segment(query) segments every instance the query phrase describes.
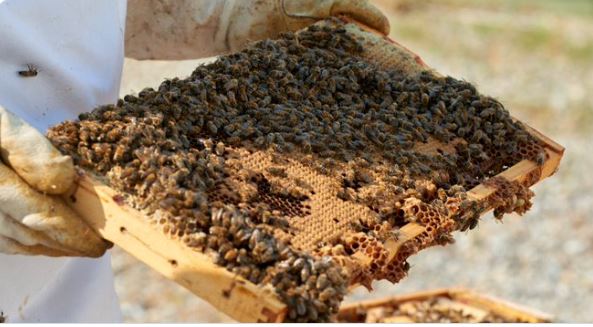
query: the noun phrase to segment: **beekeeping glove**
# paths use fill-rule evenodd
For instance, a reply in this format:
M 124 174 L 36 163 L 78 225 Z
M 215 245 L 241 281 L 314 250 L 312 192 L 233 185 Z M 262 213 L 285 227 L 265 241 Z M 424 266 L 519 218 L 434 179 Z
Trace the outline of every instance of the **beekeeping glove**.
M 80 256 L 99 257 L 106 251 L 107 244 L 68 207 L 64 203 L 59 196 L 69 190 L 73 184 L 75 175 L 72 159 L 59 153 L 43 135 L 19 118 L 0 106 L 0 252 L 11 254 L 62 256 Z
M 280 33 L 302 29 L 315 22 L 332 16 L 346 15 L 385 34 L 389 34 L 389 22 L 383 14 L 366 0 L 129 0 L 126 27 L 126 56 L 138 59 L 147 59 L 176 60 L 201 58 L 241 50 L 247 43 L 264 39 L 277 37 Z

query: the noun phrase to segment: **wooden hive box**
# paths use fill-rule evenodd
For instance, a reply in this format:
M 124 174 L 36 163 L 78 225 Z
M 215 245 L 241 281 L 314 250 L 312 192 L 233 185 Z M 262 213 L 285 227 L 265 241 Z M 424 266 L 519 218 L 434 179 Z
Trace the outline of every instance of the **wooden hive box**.
M 230 317 L 241 322 L 282 322 L 286 314 L 286 305 L 279 300 L 271 287 L 261 287 L 238 277 L 224 268 L 216 265 L 209 256 L 191 249 L 180 242 L 171 239 L 148 223 L 147 219 L 138 211 L 126 205 L 121 195 L 98 180 L 82 172 L 74 195 L 63 199 L 88 222 L 98 233 L 152 268 L 196 294 Z M 516 181 L 529 187 L 554 173 L 557 170 L 564 148 L 535 130 L 527 127 L 528 131 L 544 145 L 548 158 L 542 166 L 530 160 L 522 160 L 498 175 L 509 181 Z M 402 47 L 393 41 L 365 27 L 350 21 L 348 29 L 369 41 L 366 45 L 371 53 L 379 54 L 370 58 L 379 65 L 411 67 L 424 64 L 419 58 L 409 52 L 407 56 L 401 57 Z M 414 223 L 410 223 L 401 229 L 402 235 L 397 241 L 386 245 L 391 257 L 396 255 L 402 244 L 424 232 L 423 226 Z M 468 192 L 469 197 L 477 200 L 486 199 L 496 191 L 496 187 L 481 184 Z M 433 143 L 422 145 L 423 151 L 431 151 L 438 147 L 442 148 L 448 145 Z M 393 57 L 385 48 L 393 47 Z M 373 52 L 373 47 L 381 48 L 381 51 Z
M 484 321 L 490 315 L 494 315 L 503 322 L 538 323 L 552 322 L 554 318 L 549 315 L 503 300 L 461 288 L 452 288 L 426 291 L 372 300 L 350 303 L 342 306 L 338 315 L 338 321 L 347 323 L 362 322 L 375 322 L 379 320 L 383 322 L 415 323 L 407 314 L 390 314 L 394 308 L 403 308 L 402 311 L 413 313 L 413 303 L 432 301 L 441 309 L 451 309 L 468 315 L 476 322 Z

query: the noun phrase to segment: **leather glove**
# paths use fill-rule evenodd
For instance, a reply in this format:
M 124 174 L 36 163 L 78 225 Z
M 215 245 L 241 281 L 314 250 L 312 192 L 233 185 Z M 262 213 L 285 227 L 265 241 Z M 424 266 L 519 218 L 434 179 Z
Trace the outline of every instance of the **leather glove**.
M 64 203 L 59 196 L 70 190 L 74 182 L 75 172 L 71 157 L 61 155 L 42 134 L 19 118 L 0 106 L 0 201 L 0 252 L 10 254 L 61 256 L 79 256 L 98 257 L 104 254 L 108 245 L 68 207 Z
M 151 59 L 172 60 L 193 59 L 237 51 L 245 47 L 247 43 L 268 38 L 276 38 L 281 32 L 296 31 L 328 17 L 340 15 L 346 15 L 379 31 L 384 34 L 388 34 L 390 29 L 388 19 L 375 7 L 366 0 L 129 0 L 126 27 L 126 56 L 138 59 Z

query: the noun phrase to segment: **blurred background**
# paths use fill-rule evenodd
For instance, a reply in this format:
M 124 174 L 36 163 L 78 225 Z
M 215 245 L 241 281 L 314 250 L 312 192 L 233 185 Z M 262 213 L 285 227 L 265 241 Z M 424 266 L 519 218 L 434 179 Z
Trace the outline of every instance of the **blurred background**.
M 482 93 L 498 98 L 514 115 L 566 147 L 565 156 L 556 175 L 533 188 L 536 194 L 534 207 L 524 216 L 506 216 L 503 224 L 495 222 L 491 215 L 484 216 L 478 228 L 469 233 L 458 233 L 454 245 L 429 249 L 410 259 L 411 269 L 408 277 L 396 285 L 385 282 L 375 282 L 373 292 L 357 288 L 347 301 L 376 298 L 435 288 L 461 286 L 492 295 L 554 315 L 561 322 L 593 322 L 593 176 L 593 21 L 593 0 L 373 0 L 389 17 L 392 24 L 391 37 L 421 55 L 428 64 L 442 73 L 474 83 Z M 178 285 L 165 279 L 116 247 L 113 252 L 113 266 L 116 276 L 116 286 L 126 322 L 227 322 L 231 320 Z M 120 94 L 136 93 L 146 86 L 156 87 L 165 78 L 188 76 L 201 61 L 169 62 L 142 62 L 126 60 Z

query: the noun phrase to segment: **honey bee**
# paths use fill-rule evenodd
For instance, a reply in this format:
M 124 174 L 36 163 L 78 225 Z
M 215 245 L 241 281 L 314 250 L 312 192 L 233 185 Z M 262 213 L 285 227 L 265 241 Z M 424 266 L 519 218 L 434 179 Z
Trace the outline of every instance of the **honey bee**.
M 336 290 L 332 287 L 326 287 L 319 295 L 319 300 L 323 301 L 327 301 L 330 299 L 334 298 L 337 294 Z
M 538 166 L 543 166 L 545 162 L 547 159 L 547 153 L 544 151 L 539 151 L 535 158 L 535 162 L 536 162 Z
M 472 230 L 477 227 L 478 224 L 480 219 L 480 215 L 477 211 L 471 214 L 471 216 L 467 218 L 461 223 L 460 230 L 461 231 L 463 232 L 468 230 Z
M 326 288 L 330 285 L 330 281 L 328 277 L 325 273 L 323 273 L 318 276 L 316 284 L 316 288 L 320 291 L 324 290 Z
M 33 77 L 37 76 L 39 72 L 37 68 L 33 65 L 31 64 L 27 64 L 27 69 L 25 70 L 18 71 L 18 75 L 22 77 Z
M 209 131 L 212 135 L 216 135 L 218 132 L 218 127 L 212 121 L 208 121 L 207 123 L 207 127 Z

